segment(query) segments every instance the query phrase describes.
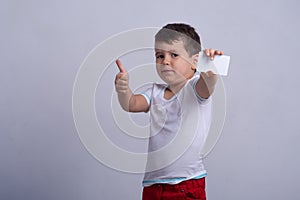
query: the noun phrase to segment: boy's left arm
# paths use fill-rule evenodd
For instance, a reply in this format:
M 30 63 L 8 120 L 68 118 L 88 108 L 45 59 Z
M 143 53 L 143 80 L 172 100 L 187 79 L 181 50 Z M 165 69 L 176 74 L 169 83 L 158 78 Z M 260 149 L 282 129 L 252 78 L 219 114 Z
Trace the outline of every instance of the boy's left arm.
M 202 98 L 207 99 L 213 92 L 218 78 L 216 74 L 211 71 L 206 71 L 208 72 L 201 72 L 200 78 L 198 80 L 196 84 L 196 91 L 198 95 Z M 211 60 L 213 60 L 215 55 L 222 55 L 224 54 L 223 51 L 211 49 L 207 49 L 203 52 L 208 56 L 209 56 Z

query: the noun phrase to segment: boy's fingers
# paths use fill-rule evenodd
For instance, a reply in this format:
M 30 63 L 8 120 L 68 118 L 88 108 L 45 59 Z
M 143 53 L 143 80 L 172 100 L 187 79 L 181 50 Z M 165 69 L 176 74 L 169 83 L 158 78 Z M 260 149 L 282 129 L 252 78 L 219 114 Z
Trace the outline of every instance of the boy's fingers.
M 116 75 L 116 80 L 119 80 L 121 78 L 122 74 L 120 73 Z
M 116 63 L 121 73 L 122 72 L 127 72 L 125 68 L 123 66 L 120 60 L 118 59 L 117 58 Z
M 223 51 L 219 50 L 216 50 L 216 54 L 219 55 L 223 55 L 224 54 Z
M 128 74 L 124 72 L 121 72 L 117 74 L 115 80 L 115 85 L 118 81 L 122 80 L 123 81 L 128 81 Z
M 215 50 L 211 48 L 212 49 L 209 49 L 210 56 L 214 56 L 215 52 Z
M 212 57 L 214 57 L 216 55 L 224 55 L 224 52 L 220 50 L 215 50 L 211 48 L 209 49 L 205 49 L 204 52 L 207 56 Z
M 210 54 L 208 49 L 205 49 L 205 53 L 208 57 Z

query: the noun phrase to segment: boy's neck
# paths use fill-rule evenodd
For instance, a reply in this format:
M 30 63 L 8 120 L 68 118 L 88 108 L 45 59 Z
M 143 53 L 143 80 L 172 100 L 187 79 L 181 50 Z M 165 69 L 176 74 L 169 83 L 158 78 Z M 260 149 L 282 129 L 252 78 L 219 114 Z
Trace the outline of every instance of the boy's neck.
M 168 85 L 168 89 L 173 93 L 175 94 L 179 92 L 184 86 L 188 80 L 187 78 L 186 80 L 177 84 Z
M 193 77 L 196 71 L 192 74 L 188 74 L 185 78 L 184 81 L 174 84 L 170 84 L 169 83 L 168 88 L 172 93 L 176 94 L 177 93 L 183 88 L 187 81 Z

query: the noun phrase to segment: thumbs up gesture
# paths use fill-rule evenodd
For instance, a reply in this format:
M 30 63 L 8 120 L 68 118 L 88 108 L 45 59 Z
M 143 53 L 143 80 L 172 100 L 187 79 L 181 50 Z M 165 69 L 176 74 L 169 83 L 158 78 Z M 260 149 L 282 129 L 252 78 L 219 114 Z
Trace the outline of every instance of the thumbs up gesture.
M 117 67 L 118 65 L 119 72 L 116 76 L 115 81 L 115 87 L 117 92 L 120 93 L 127 93 L 129 89 L 129 78 L 127 70 L 124 67 L 119 59 L 117 59 L 116 61 Z

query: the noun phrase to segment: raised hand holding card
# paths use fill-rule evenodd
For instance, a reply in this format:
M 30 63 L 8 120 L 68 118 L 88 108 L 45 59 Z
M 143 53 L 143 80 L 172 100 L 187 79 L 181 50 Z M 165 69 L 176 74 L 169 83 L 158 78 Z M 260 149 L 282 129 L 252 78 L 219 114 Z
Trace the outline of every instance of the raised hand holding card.
M 224 55 L 218 56 L 220 55 L 216 55 L 212 61 L 210 58 L 210 57 L 205 55 L 205 53 L 201 52 L 199 54 L 198 64 L 198 68 L 200 72 L 206 72 L 211 70 L 212 71 L 217 74 L 224 76 L 227 76 L 230 62 L 230 56 Z

